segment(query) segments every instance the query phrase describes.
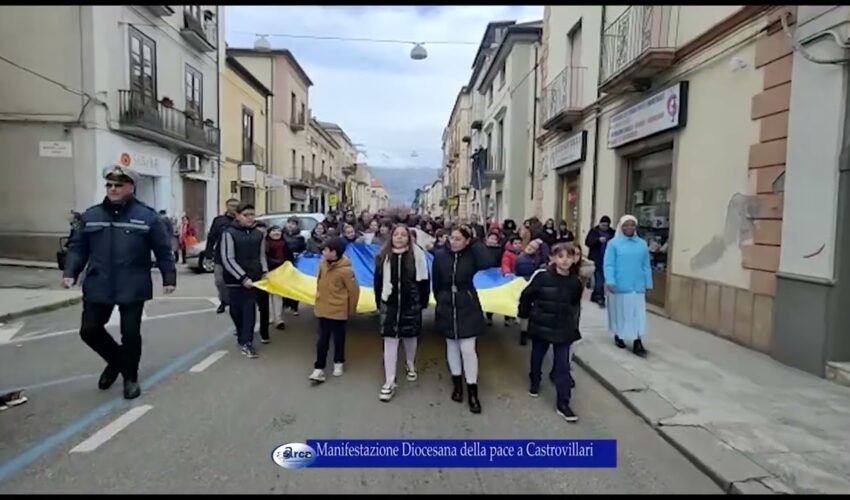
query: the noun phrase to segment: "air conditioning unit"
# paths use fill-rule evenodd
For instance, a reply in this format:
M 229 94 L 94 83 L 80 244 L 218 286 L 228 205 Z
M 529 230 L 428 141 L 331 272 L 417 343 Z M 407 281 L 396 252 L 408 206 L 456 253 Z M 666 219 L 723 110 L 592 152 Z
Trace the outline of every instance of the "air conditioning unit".
M 181 157 L 180 164 L 180 170 L 182 173 L 201 172 L 202 170 L 201 160 L 198 156 L 190 154 L 186 154 Z

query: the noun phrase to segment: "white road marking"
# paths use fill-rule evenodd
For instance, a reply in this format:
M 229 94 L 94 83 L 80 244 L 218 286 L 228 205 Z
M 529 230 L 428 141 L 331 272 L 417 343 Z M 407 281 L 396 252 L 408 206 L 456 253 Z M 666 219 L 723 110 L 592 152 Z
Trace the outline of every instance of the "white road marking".
M 14 336 L 23 328 L 24 324 L 23 322 L 19 322 L 7 325 L 0 323 L 0 344 L 9 343 Z
M 224 350 L 220 350 L 213 353 L 203 360 L 192 367 L 189 371 L 195 373 L 199 373 L 203 371 L 225 355 L 228 353 Z
M 107 328 L 114 326 L 120 326 L 120 314 L 119 307 L 115 307 L 112 312 L 109 320 L 105 326 Z M 143 309 L 142 316 L 142 322 L 149 318 L 147 314 L 145 309 Z
M 35 332 L 31 334 L 25 334 L 21 339 L 15 339 L 16 343 L 26 342 L 75 333 L 79 333 L 79 327 L 77 328 L 55 332 L 48 333 L 41 335 L 35 336 Z M 215 311 L 215 308 L 209 308 L 200 310 L 184 311 L 165 314 L 157 316 L 143 316 L 143 321 L 150 321 L 160 319 L 164 319 L 205 313 Z M 114 325 L 107 324 L 106 326 L 120 326 L 120 321 L 118 324 Z M 0 345 L 4 344 L 3 339 L 0 337 Z
M 208 300 L 214 305 L 217 307 L 219 306 L 221 302 L 220 301 L 218 298 L 214 297 L 210 297 L 206 298 Z
M 93 451 L 120 432 L 153 408 L 151 405 L 142 405 L 133 408 L 73 448 L 69 453 L 87 453 Z

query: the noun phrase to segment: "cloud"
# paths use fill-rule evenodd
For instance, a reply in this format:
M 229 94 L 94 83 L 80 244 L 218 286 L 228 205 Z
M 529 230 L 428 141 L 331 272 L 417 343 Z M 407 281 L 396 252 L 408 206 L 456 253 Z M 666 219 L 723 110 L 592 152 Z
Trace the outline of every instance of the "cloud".
M 380 166 L 405 167 L 439 167 L 442 159 L 441 146 L 442 133 L 459 90 L 469 79 L 473 60 L 487 23 L 499 20 L 529 21 L 542 18 L 543 6 L 383 6 L 379 7 L 341 6 L 227 6 L 226 14 L 227 43 L 232 47 L 252 47 L 255 36 L 239 32 L 425 41 L 464 41 L 473 43 L 466 45 L 425 45 L 429 58 L 417 62 L 408 57 L 413 45 L 306 39 L 269 36 L 272 47 L 290 49 L 314 83 L 309 98 L 313 112 L 320 120 L 338 123 L 356 143 L 362 143 L 367 151 L 369 164 Z

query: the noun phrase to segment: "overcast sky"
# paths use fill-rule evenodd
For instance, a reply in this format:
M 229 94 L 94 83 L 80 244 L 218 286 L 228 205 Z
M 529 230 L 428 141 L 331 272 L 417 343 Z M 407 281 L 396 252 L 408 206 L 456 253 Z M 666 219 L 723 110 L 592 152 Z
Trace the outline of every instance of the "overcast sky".
M 543 6 L 227 6 L 226 13 L 227 44 L 231 47 L 253 47 L 254 36 L 238 32 L 431 41 L 459 41 L 474 42 L 469 45 L 425 45 L 429 57 L 418 62 L 409 58 L 412 45 L 342 41 L 333 41 L 270 37 L 273 48 L 289 48 L 314 83 L 310 90 L 310 105 L 318 120 L 338 123 L 355 142 L 364 144 L 370 165 L 398 167 L 424 166 L 438 168 L 441 162 L 441 136 L 458 92 L 468 81 L 474 56 L 488 22 L 502 20 L 530 21 L 542 18 Z

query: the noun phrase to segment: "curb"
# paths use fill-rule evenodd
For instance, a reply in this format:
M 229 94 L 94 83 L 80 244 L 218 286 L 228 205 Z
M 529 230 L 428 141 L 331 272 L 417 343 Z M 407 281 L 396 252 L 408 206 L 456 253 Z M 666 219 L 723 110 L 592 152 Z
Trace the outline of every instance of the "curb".
M 82 302 L 82 295 L 66 299 L 52 303 L 33 307 L 19 311 L 2 315 L 0 315 L 0 322 L 4 322 L 22 317 L 51 311 L 77 304 Z
M 760 478 L 754 478 L 743 480 L 726 477 L 708 463 L 698 457 L 697 453 L 663 430 L 664 426 L 654 421 L 651 416 L 642 410 L 620 390 L 616 388 L 613 384 L 596 369 L 583 359 L 577 351 L 574 356 L 576 363 L 602 385 L 636 415 L 646 421 L 655 432 L 684 456 L 690 462 L 713 481 L 727 494 L 776 494 L 777 492 L 760 482 Z M 707 431 L 700 426 L 692 426 Z M 732 450 L 736 454 L 741 454 L 736 450 Z
M 45 262 L 37 261 L 23 261 L 12 259 L 0 259 L 0 266 L 27 268 L 35 269 L 58 270 L 58 266 L 55 262 L 43 261 Z

